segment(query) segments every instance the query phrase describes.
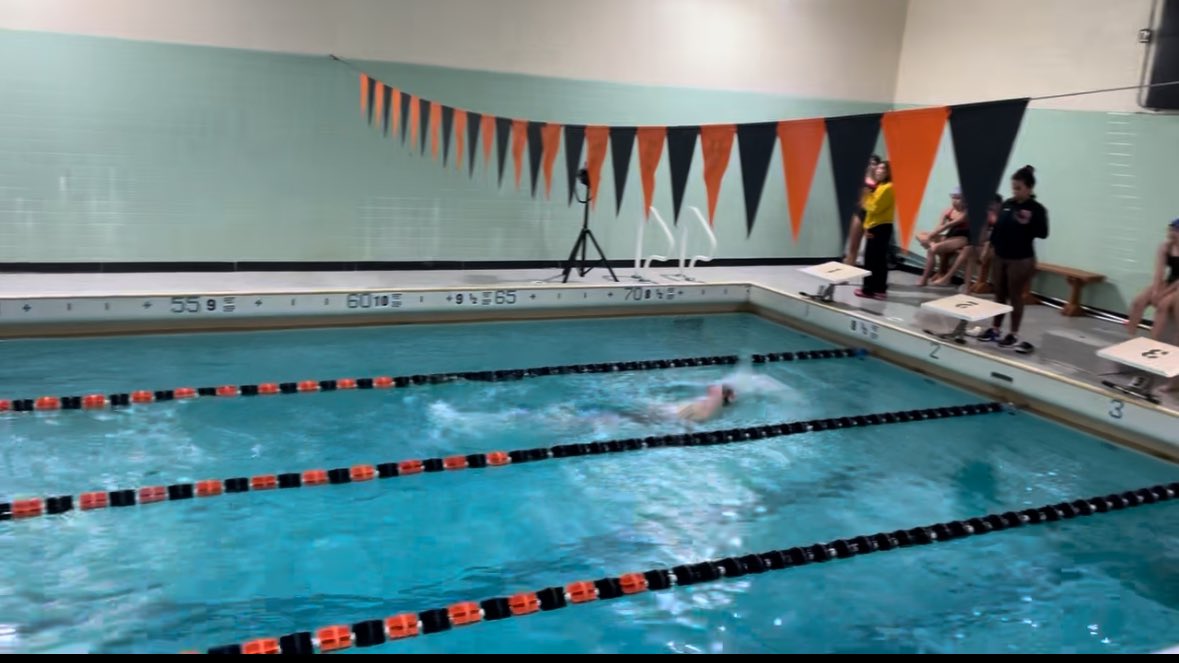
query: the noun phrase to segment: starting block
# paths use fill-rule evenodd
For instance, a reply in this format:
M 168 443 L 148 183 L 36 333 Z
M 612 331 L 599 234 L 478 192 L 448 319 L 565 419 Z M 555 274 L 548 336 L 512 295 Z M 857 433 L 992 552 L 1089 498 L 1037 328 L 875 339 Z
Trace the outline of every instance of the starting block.
M 936 333 L 929 330 L 923 331 L 944 340 L 952 340 L 960 344 L 965 344 L 966 340 L 965 332 L 969 323 L 981 321 L 1012 312 L 1012 306 L 961 294 L 940 299 L 921 303 L 922 309 L 946 316 L 959 320 L 954 330 L 948 333 Z
M 1099 357 L 1127 366 L 1141 372 L 1129 385 L 1123 385 L 1108 381 L 1103 381 L 1103 385 L 1122 393 L 1140 398 L 1156 404 L 1160 403 L 1153 391 L 1159 379 L 1169 379 L 1179 376 L 1179 347 L 1160 342 L 1146 337 L 1139 337 L 1096 351 Z
M 828 303 L 834 301 L 834 290 L 837 285 L 847 285 L 849 281 L 869 275 L 870 271 L 854 266 L 834 261 L 800 269 L 800 272 L 816 278 L 825 283 L 818 293 L 811 293 L 801 292 L 802 295 L 819 302 Z

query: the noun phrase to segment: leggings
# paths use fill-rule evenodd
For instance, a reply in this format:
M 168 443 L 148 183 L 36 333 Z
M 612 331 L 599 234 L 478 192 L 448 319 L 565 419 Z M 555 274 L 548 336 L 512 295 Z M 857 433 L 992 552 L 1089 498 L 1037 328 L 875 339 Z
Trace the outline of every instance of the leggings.
M 872 272 L 863 279 L 862 291 L 868 294 L 881 294 L 886 292 L 888 287 L 888 261 L 889 249 L 893 233 L 893 224 L 885 223 L 866 230 L 865 234 L 870 236 L 867 240 L 865 250 L 865 268 Z
M 1036 261 L 1035 257 L 1011 260 L 994 256 L 992 275 L 995 291 L 995 302 L 1002 304 L 1009 303 L 1012 307 L 1012 316 L 1011 333 L 1018 334 L 1022 320 L 1024 309 L 1024 294 L 1036 270 Z M 994 318 L 994 327 L 1000 329 L 1005 315 L 999 315 Z

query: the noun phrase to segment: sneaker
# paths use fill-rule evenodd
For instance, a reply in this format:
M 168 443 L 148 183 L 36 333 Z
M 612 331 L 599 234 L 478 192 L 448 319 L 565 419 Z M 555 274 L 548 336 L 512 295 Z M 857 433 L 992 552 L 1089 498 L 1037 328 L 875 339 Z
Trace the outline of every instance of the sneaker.
M 1012 348 L 1018 344 L 1018 340 L 1015 335 L 1011 334 L 1007 334 L 1002 340 L 998 342 L 998 346 L 1005 349 Z
M 855 296 L 862 298 L 871 299 L 875 299 L 877 295 L 869 293 L 860 288 L 854 290 Z
M 999 332 L 993 328 L 989 328 L 977 336 L 980 342 L 995 342 L 1000 339 Z
M 1020 342 L 1016 347 L 1014 352 L 1025 355 L 1030 354 L 1034 351 L 1034 346 L 1027 342 Z

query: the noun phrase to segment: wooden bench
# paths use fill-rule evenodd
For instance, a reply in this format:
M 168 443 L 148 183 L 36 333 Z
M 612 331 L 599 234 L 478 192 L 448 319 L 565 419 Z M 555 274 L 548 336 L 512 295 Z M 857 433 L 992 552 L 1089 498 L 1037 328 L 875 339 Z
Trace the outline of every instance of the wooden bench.
M 1103 282 L 1106 277 L 1102 274 L 1050 263 L 1037 262 L 1037 271 L 1063 276 L 1070 287 L 1069 297 L 1061 312 L 1062 316 L 1073 317 L 1082 316 L 1081 297 L 1083 288 L 1088 285 Z M 990 260 L 982 265 L 983 273 L 988 277 L 978 281 L 970 291 L 975 294 L 986 294 L 993 293 L 994 289 L 989 281 L 990 273 Z M 1039 300 L 1031 292 L 1030 282 L 1024 294 L 1024 304 L 1038 304 Z

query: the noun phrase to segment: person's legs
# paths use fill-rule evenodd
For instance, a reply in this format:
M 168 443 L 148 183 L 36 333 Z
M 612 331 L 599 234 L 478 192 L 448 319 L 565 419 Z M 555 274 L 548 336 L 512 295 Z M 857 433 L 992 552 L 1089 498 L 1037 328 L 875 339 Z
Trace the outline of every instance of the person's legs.
M 1034 257 L 1008 262 L 1007 275 L 1007 281 L 1008 293 L 1011 297 L 1012 319 L 1010 331 L 1012 335 L 1018 336 L 1021 326 L 1025 306 L 1023 294 L 1027 289 L 1035 273 L 1036 269 Z
M 971 245 L 965 245 L 959 252 L 953 264 L 949 269 L 944 277 L 938 278 L 931 281 L 931 284 L 941 286 L 950 285 L 954 274 L 961 270 L 963 273 L 965 291 L 969 289 L 975 268 L 977 264 L 977 248 Z
M 888 291 L 888 282 L 889 260 L 894 246 L 893 239 L 893 227 L 891 223 L 878 226 L 873 229 L 873 233 L 878 243 L 878 249 L 880 256 L 873 270 L 876 282 L 874 294 L 883 295 Z
M 919 288 L 926 286 L 932 274 L 937 257 L 934 247 L 937 245 L 931 245 L 926 242 L 921 243 L 927 250 L 925 265 L 923 273 L 916 284 Z
M 967 244 L 967 239 L 964 237 L 952 237 L 933 244 L 931 251 L 936 261 L 940 262 L 942 266 L 942 272 L 936 282 L 939 285 L 947 285 L 952 282 L 953 276 L 956 270 L 947 266 L 954 260 L 955 254 L 963 250 Z
M 857 214 L 852 217 L 850 224 L 848 237 L 849 237 L 844 263 L 850 265 L 855 264 L 859 254 L 864 234 L 861 215 Z
M 1146 310 L 1150 304 L 1152 288 L 1148 287 L 1139 293 L 1133 300 L 1129 308 L 1127 321 L 1125 324 L 1127 331 L 1131 336 L 1135 336 Z
M 1163 341 L 1170 322 L 1179 323 L 1179 293 L 1171 292 L 1160 299 L 1156 306 L 1156 313 L 1151 330 L 1151 338 L 1157 341 Z M 1137 320 L 1141 321 L 1141 311 Z
M 1007 268 L 1007 261 L 996 256 L 992 261 L 992 280 L 995 290 L 995 295 L 994 302 L 1001 304 L 1006 304 L 1008 300 L 1010 289 Z M 1002 313 L 993 319 L 993 329 L 997 332 L 1001 330 L 1003 321 L 1005 316 Z
M 868 236 L 865 252 L 865 268 L 871 273 L 863 279 L 862 293 L 869 296 L 873 296 L 884 293 L 887 288 L 887 274 L 888 268 L 887 261 L 892 229 L 891 224 L 884 224 L 873 228 L 866 232 Z

